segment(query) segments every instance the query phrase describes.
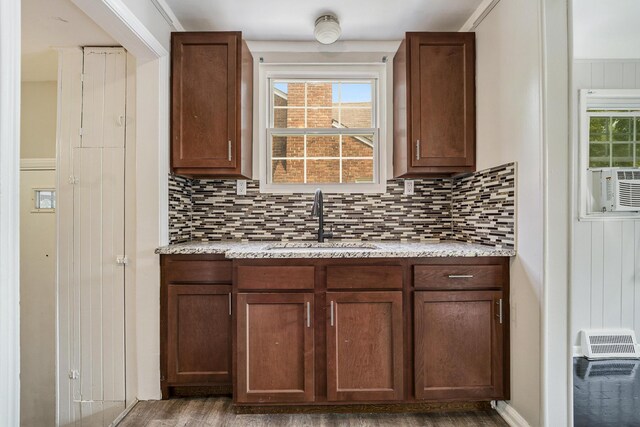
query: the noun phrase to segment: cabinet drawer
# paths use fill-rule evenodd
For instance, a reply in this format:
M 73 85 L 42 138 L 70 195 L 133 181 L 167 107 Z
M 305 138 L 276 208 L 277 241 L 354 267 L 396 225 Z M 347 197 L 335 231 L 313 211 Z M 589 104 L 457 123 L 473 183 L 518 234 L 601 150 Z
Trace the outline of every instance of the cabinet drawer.
M 340 266 L 327 266 L 327 289 L 362 289 L 366 288 L 371 289 L 402 289 L 403 281 L 403 270 L 401 266 L 394 265 L 388 266 L 363 266 L 342 265 Z
M 266 290 L 270 289 L 274 290 L 283 289 L 291 290 L 302 289 L 314 289 L 314 281 L 315 268 L 312 266 L 237 266 L 237 281 L 238 289 L 243 290 Z
M 503 271 L 502 266 L 498 265 L 415 265 L 413 269 L 414 273 L 414 284 L 416 288 L 453 289 L 486 288 L 501 288 L 503 285 Z
M 164 279 L 167 283 L 178 282 L 198 282 L 221 283 L 230 284 L 232 281 L 232 262 L 225 260 L 182 260 L 176 261 L 168 260 L 163 263 L 163 268 L 162 272 Z

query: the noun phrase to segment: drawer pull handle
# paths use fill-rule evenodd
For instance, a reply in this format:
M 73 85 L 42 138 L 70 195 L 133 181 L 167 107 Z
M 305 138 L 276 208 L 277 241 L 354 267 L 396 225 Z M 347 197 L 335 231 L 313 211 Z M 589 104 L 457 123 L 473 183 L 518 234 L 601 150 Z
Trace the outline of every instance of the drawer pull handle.
M 475 277 L 472 275 L 448 275 L 448 278 L 453 279 L 471 278 Z
M 420 140 L 418 140 L 420 139 L 416 140 L 416 160 L 420 160 Z
M 307 327 L 309 328 L 311 325 L 311 314 L 310 307 L 310 303 L 308 300 L 307 305 Z
M 334 326 L 334 303 L 335 302 L 331 301 L 330 306 L 330 325 L 333 326 Z
M 232 143 L 230 139 L 228 142 L 228 161 L 231 161 L 232 159 Z
M 499 320 L 499 323 L 502 324 L 503 322 L 503 301 L 504 300 L 500 299 L 495 303 L 498 304 L 498 314 L 497 316 Z
M 229 315 L 232 315 L 232 293 L 230 293 L 228 294 L 229 310 Z

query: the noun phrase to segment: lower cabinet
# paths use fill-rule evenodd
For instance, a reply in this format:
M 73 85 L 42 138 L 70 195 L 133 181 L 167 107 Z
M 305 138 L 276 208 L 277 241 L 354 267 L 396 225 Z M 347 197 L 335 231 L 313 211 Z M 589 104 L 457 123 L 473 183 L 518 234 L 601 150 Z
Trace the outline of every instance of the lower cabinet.
M 420 400 L 465 399 L 473 400 L 498 399 L 505 397 L 504 386 L 503 344 L 506 318 L 503 312 L 502 291 L 415 291 L 414 332 L 415 388 L 416 398 Z
M 231 286 L 210 284 L 169 284 L 168 288 L 167 309 L 167 381 L 173 385 L 186 384 L 227 385 L 231 383 Z
M 239 293 L 237 299 L 238 306 L 237 321 L 237 373 L 236 402 L 243 403 L 314 402 L 314 392 L 314 328 L 312 316 L 313 308 L 313 293 Z
M 390 291 L 388 292 L 327 292 L 326 299 L 330 309 L 327 324 L 327 397 L 329 401 L 366 401 L 401 400 L 403 396 L 403 344 L 402 291 Z

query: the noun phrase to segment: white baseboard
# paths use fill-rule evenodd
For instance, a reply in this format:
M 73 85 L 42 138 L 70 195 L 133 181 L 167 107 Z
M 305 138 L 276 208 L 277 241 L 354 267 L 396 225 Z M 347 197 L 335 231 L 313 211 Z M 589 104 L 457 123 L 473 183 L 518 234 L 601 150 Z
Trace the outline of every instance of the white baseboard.
M 108 426 L 111 427 L 116 427 L 130 412 L 135 406 L 138 402 L 136 398 L 129 406 L 125 408 L 125 410 Z
M 496 401 L 495 408 L 499 415 L 512 427 L 530 427 L 526 420 L 511 406 L 505 401 Z

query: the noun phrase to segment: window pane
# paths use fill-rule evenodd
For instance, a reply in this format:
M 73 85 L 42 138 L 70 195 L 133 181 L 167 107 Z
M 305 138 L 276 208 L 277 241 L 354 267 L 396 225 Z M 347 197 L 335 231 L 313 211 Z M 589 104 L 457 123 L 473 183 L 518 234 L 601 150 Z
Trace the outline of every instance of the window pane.
M 368 108 L 345 108 L 341 108 L 339 122 L 341 126 L 339 127 L 354 128 L 372 128 L 372 109 Z
M 610 167 L 610 157 L 609 159 L 610 151 L 610 144 L 592 143 L 589 146 L 589 167 Z
M 332 108 L 308 108 L 307 111 L 307 128 L 332 128 Z
M 311 82 L 307 84 L 307 106 L 312 107 L 326 107 L 330 108 L 333 104 L 333 86 L 332 82 Z
M 304 183 L 304 160 L 272 160 L 272 183 Z
M 627 117 L 614 117 L 611 119 L 612 141 L 628 141 L 632 140 L 633 125 L 632 120 L 634 119 Z
M 287 85 L 287 100 L 286 105 L 290 107 L 305 107 L 305 82 L 288 82 Z
M 373 135 L 364 135 L 360 136 L 343 136 L 342 156 L 346 157 L 372 157 L 374 152 L 373 149 Z
M 635 124 L 636 130 L 635 141 L 640 141 L 640 117 L 639 117 L 635 119 Z
M 633 166 L 633 144 L 613 144 L 612 147 L 613 153 L 612 166 L 617 167 L 629 167 Z
M 610 118 L 606 117 L 590 117 L 590 141 L 609 141 L 609 124 Z
M 345 159 L 343 162 L 343 183 L 369 183 L 373 182 L 373 159 L 363 160 L 353 160 Z
M 341 103 L 344 105 L 355 103 L 371 108 L 372 102 L 372 83 L 345 83 L 341 83 L 340 94 Z
M 305 128 L 305 110 L 302 108 L 275 108 L 273 114 L 273 121 L 274 119 L 273 128 Z
M 308 135 L 307 138 L 307 157 L 340 157 L 340 136 L 330 136 Z
M 635 167 L 640 167 L 640 143 L 636 143 L 638 144 L 635 144 Z
M 272 139 L 272 157 L 279 158 L 304 157 L 304 136 L 297 135 L 291 136 L 274 135 Z
M 55 190 L 36 190 L 35 195 L 35 209 L 55 209 Z
M 307 183 L 340 183 L 340 160 L 307 160 Z

